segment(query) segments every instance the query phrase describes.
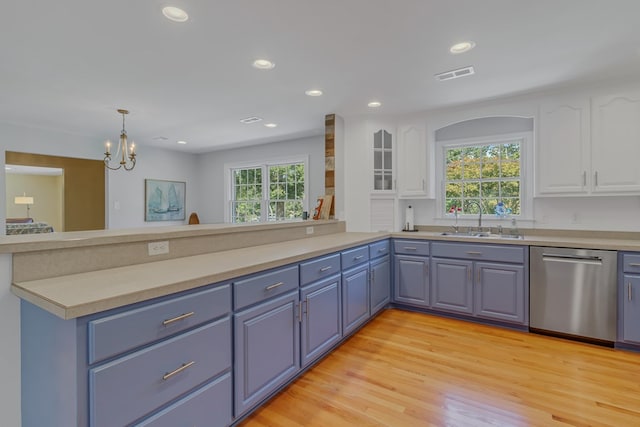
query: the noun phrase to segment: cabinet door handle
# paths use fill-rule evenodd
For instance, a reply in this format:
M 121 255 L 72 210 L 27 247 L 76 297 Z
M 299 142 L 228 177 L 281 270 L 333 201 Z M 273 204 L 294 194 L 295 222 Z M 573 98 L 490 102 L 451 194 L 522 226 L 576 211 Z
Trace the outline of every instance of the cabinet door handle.
M 632 289 L 630 281 L 627 286 L 628 290 L 628 301 L 632 301 Z
M 412 251 L 417 251 L 417 247 L 404 247 L 405 250 Z
M 467 251 L 465 252 L 469 255 L 482 255 L 482 252 L 476 251 Z
M 362 259 L 364 256 L 365 255 L 360 255 L 355 257 L 354 258 L 355 261 Z
M 192 311 L 192 312 L 185 313 L 180 315 L 173 318 L 167 319 L 161 323 L 165 326 L 173 323 L 179 321 L 186 319 L 194 315 L 196 313 Z
M 629 263 L 629 266 L 632 267 L 640 267 L 640 263 Z
M 302 321 L 302 302 L 299 302 L 298 305 L 298 320 L 300 324 Z
M 584 171 L 583 174 L 583 186 L 586 186 L 586 171 Z
M 184 363 L 179 367 L 173 371 L 164 374 L 162 378 L 163 380 L 167 380 L 175 375 L 176 375 L 190 367 L 195 364 L 195 361 L 190 361 L 192 362 Z
M 331 266 L 326 266 L 321 268 L 320 267 L 320 272 L 325 272 L 331 269 L 333 267 Z
M 271 285 L 265 287 L 266 292 L 267 291 L 270 291 L 283 285 L 284 285 L 284 282 L 278 282 Z
M 375 270 L 371 270 L 371 277 L 370 281 L 371 283 L 375 282 Z
M 598 174 L 597 170 L 594 174 L 595 185 L 597 188 L 598 184 Z
M 305 308 L 307 321 L 309 320 L 309 316 L 310 306 L 308 296 L 305 299 Z
M 426 180 L 422 179 L 422 191 L 425 191 L 425 181 Z

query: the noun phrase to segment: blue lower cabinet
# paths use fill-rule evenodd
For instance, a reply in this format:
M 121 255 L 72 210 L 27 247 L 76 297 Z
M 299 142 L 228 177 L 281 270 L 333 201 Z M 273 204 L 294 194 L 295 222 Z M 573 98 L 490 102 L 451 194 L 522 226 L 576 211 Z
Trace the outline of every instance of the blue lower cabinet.
M 525 323 L 526 304 L 524 280 L 524 266 L 478 262 L 475 266 L 476 278 L 475 314 L 479 317 L 518 323 Z
M 343 329 L 343 335 L 346 335 L 355 329 L 363 323 L 370 317 L 369 304 L 369 266 L 368 263 L 361 266 L 342 273 Z
M 472 280 L 473 262 L 464 260 L 442 259 L 434 257 L 432 259 L 433 267 L 432 308 L 445 310 L 460 313 L 473 314 L 473 285 Z
M 430 303 L 429 257 L 405 255 L 396 255 L 395 258 L 394 272 L 395 276 L 394 283 L 394 302 L 413 305 L 423 307 L 428 307 Z
M 389 256 L 386 256 L 370 263 L 370 313 L 373 315 L 378 312 L 389 303 L 390 299 L 391 285 L 391 281 L 390 272 L 391 272 Z
M 89 370 L 89 406 L 90 426 L 98 427 L 124 426 L 141 418 L 198 386 L 229 368 L 231 364 L 229 348 L 231 341 L 230 317 L 225 318 L 198 328 Z
M 227 373 L 178 401 L 151 417 L 135 425 L 135 427 L 174 427 L 178 426 L 199 427 L 224 427 L 230 425 L 232 420 L 232 383 L 231 372 Z
M 304 368 L 327 351 L 339 341 L 342 337 L 341 287 L 341 278 L 339 274 L 301 288 L 302 317 L 301 326 L 301 363 Z
M 300 353 L 298 313 L 298 290 L 296 290 L 234 314 L 235 350 L 234 377 L 235 399 L 235 417 L 241 416 L 260 402 L 298 373 L 300 369 Z

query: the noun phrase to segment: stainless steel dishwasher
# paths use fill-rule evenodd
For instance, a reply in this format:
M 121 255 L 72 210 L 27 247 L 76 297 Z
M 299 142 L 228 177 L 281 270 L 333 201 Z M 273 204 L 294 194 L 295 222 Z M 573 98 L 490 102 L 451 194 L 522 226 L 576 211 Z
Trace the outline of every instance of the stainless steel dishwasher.
M 616 340 L 617 298 L 616 276 L 617 251 L 575 249 L 547 247 L 530 247 L 530 327 L 531 331 L 548 332 L 558 335 L 565 335 L 602 343 L 609 344 Z

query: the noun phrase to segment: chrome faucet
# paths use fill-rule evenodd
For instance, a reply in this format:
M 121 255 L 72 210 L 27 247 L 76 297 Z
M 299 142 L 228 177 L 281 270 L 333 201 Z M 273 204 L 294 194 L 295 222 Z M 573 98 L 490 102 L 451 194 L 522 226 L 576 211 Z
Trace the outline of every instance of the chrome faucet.
M 478 231 L 481 232 L 482 232 L 482 208 L 480 203 L 476 201 L 472 200 L 467 202 L 467 206 L 472 205 L 473 205 L 477 206 L 479 211 L 478 224 Z

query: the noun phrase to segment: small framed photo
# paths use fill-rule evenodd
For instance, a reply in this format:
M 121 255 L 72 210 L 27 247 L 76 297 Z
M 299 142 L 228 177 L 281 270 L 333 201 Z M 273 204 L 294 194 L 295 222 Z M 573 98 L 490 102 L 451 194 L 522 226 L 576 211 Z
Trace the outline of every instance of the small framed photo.
M 145 179 L 145 222 L 160 221 L 176 221 L 185 220 L 185 204 L 186 182 L 149 179 Z

